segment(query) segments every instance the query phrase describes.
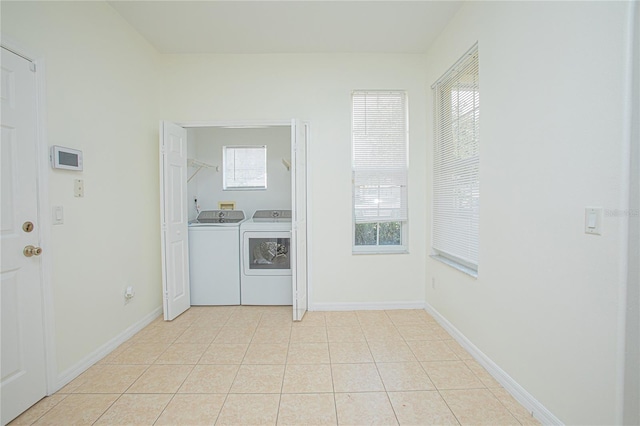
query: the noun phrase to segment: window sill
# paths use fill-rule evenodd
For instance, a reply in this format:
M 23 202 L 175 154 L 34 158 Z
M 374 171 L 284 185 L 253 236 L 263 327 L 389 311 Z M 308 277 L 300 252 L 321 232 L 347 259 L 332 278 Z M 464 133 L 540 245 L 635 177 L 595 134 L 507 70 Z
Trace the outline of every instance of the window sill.
M 474 278 L 478 279 L 478 271 L 470 268 L 440 255 L 430 255 L 431 258 L 435 260 L 450 266 L 457 270 Z
M 368 249 L 370 250 L 364 249 L 353 249 L 352 252 L 353 255 L 362 255 L 395 254 L 409 254 L 408 248 L 404 247 L 394 249 Z

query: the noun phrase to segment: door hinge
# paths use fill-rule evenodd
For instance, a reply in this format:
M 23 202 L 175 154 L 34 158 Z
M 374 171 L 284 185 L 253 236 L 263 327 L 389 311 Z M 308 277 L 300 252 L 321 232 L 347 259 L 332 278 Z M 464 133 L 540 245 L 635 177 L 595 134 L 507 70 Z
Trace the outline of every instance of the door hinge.
M 36 72 L 36 64 L 32 62 L 31 61 L 29 65 L 30 71 L 35 72 Z

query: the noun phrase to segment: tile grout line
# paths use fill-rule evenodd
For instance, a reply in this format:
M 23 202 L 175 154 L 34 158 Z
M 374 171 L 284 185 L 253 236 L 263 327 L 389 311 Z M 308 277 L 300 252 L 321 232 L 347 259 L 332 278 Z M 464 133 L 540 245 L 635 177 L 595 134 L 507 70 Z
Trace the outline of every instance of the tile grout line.
M 284 380 L 287 376 L 287 367 L 289 364 L 289 354 L 291 350 L 291 333 L 293 332 L 293 328 L 289 328 L 289 339 L 287 343 L 287 355 L 284 359 L 284 371 L 282 374 L 282 383 L 280 386 L 280 395 L 278 398 L 278 411 L 276 411 L 276 426 L 278 423 L 278 419 L 280 416 L 280 407 L 282 404 L 282 391 L 284 388 Z
M 402 336 L 410 350 L 416 359 L 418 363 L 421 368 L 425 373 L 429 379 L 429 380 L 440 397 L 447 407 L 447 408 L 451 414 L 456 420 L 459 425 L 462 424 L 445 399 L 440 392 L 440 390 L 433 381 L 426 369 L 421 361 L 419 361 L 415 353 L 404 337 Z M 453 354 L 458 358 L 459 358 L 457 354 Z
M 524 424 L 503 402 L 500 398 L 499 399 L 492 390 L 491 388 L 487 388 L 489 391 L 499 402 L 521 425 L 525 425 Z M 531 417 L 534 418 L 532 414 L 530 412 Z
M 456 421 L 459 425 L 462 425 L 461 421 L 452 409 L 446 399 L 445 399 L 440 391 L 440 389 L 433 381 L 427 370 L 424 366 L 422 362 L 419 362 L 419 363 L 421 367 L 425 372 L 434 386 L 435 389 L 441 399 L 445 404 L 447 408 Z M 460 358 L 457 354 L 453 353 L 458 359 Z
M 122 393 L 97 417 L 95 421 L 92 422 L 92 425 L 95 425 L 106 413 L 108 411 L 115 405 L 118 400 L 122 397 L 123 393 Z
M 283 374 L 280 388 L 280 392 L 278 396 L 278 402 L 277 406 L 276 413 L 275 425 L 277 425 L 280 412 L 280 410 L 282 399 L 282 393 L 283 391 L 287 368 L 287 362 L 289 353 L 290 341 L 290 336 L 289 338 L 289 342 L 287 346 L 287 354 L 285 358 L 285 363 L 283 367 Z M 253 336 L 252 339 L 253 341 Z
M 155 419 L 152 424 L 155 425 L 167 408 L 171 403 L 177 394 L 178 393 L 173 393 L 171 397 L 167 403 L 160 412 Z M 182 385 L 183 384 L 179 385 L 182 386 Z
M 339 423 L 337 406 L 335 386 L 335 383 L 333 375 L 333 362 L 331 352 L 331 347 L 328 336 L 328 325 L 326 325 L 326 316 L 325 318 L 325 322 L 327 337 L 327 348 L 329 360 L 329 368 L 331 377 L 332 387 L 333 404 L 335 416 L 336 425 L 340 424 Z
M 204 351 L 198 359 L 189 372 L 180 384 L 177 389 L 173 394 L 171 398 L 156 418 L 153 423 L 155 425 L 175 398 L 177 394 L 194 370 L 199 361 L 203 357 Z M 183 332 L 181 335 L 176 338 L 172 345 L 177 344 L 187 344 L 185 343 L 176 343 L 179 338 L 186 333 L 188 329 L 192 326 L 195 321 L 193 321 Z M 158 358 L 159 358 L 163 355 L 161 354 Z M 183 363 L 178 365 L 184 365 Z
M 198 359 L 198 360 L 180 386 L 177 391 L 162 411 L 154 423 L 157 423 L 160 418 L 166 409 L 173 400 L 184 384 L 195 369 L 196 365 L 204 365 L 199 363 L 204 355 L 209 349 L 213 343 L 213 342 L 222 328 L 222 325 L 216 333 L 216 334 L 203 352 Z M 224 400 L 220 406 L 214 424 L 218 421 L 218 417 L 220 417 L 220 413 L 222 412 L 222 408 L 227 399 L 229 393 L 227 392 Z M 229 319 L 228 317 L 225 324 Z M 194 321 L 192 325 L 196 322 Z M 234 378 L 235 381 L 235 375 Z
M 384 382 L 384 380 L 382 380 L 382 376 L 379 371 L 378 364 L 376 361 L 376 369 L 378 370 L 378 374 L 380 375 L 383 386 L 385 389 L 386 395 L 390 405 L 394 413 L 397 422 L 399 426 L 401 423 L 395 408 L 392 402 L 388 391 Z M 394 327 L 401 337 L 403 342 L 406 344 L 409 349 L 409 350 L 416 360 L 417 362 L 417 358 L 411 349 L 411 348 L 408 344 L 405 338 L 397 327 L 397 326 L 393 320 L 391 320 L 394 325 Z M 374 361 L 375 363 L 375 358 Z
M 91 425 L 95 425 L 120 399 L 131 387 L 135 383 L 148 371 L 152 364 L 148 364 L 145 368 L 143 372 L 133 381 L 127 387 L 123 392 L 120 392 L 120 394 L 96 419 Z M 120 364 L 123 365 L 140 365 L 138 364 Z
M 62 399 L 45 411 L 33 421 L 29 423 L 29 425 L 33 425 L 54 408 L 70 395 L 71 394 L 63 394 L 65 395 Z M 12 422 L 19 418 L 22 414 L 26 413 L 29 409 L 23 413 L 19 415 L 19 416 L 12 420 Z M 33 406 L 29 408 L 31 409 Z M 56 394 L 51 395 L 52 396 Z M 44 397 L 47 398 L 49 397 Z
M 400 421 L 391 401 L 383 379 L 378 367 L 377 362 L 369 344 L 369 338 L 368 340 L 365 334 L 365 341 L 368 349 L 373 361 L 379 379 L 382 385 L 385 395 L 394 415 L 397 424 L 400 425 Z M 396 329 L 395 325 L 391 319 L 385 311 L 383 311 L 384 313 L 391 322 Z M 360 323 L 361 327 L 362 329 L 362 323 Z M 363 333 L 364 335 L 364 330 Z
M 332 389 L 332 395 L 334 404 L 333 404 L 335 416 L 336 425 L 340 424 L 339 423 L 338 418 L 338 414 L 336 398 L 335 385 L 333 374 L 333 367 L 332 369 L 333 364 L 331 356 L 330 344 L 328 334 L 328 326 L 326 320 L 326 315 L 323 313 L 325 335 L 326 339 L 327 349 L 329 360 L 329 371 L 331 379 Z
M 175 344 L 179 337 L 183 335 L 193 322 L 192 322 L 178 335 L 174 339 L 169 345 L 153 362 L 127 389 L 128 390 L 150 369 L 152 365 L 163 365 L 155 363 L 161 358 L 163 354 L 167 352 L 171 346 Z M 155 424 L 175 397 L 177 392 L 182 386 L 187 379 L 194 370 L 195 366 L 192 366 L 191 369 L 187 375 L 182 381 L 167 403 L 162 409 L 153 422 Z M 126 392 L 126 390 L 114 403 L 122 397 Z M 104 415 L 107 410 L 102 414 Z M 186 365 L 181 363 L 180 365 Z
M 227 392 L 226 392 L 224 400 L 221 405 L 219 411 L 213 424 L 217 424 L 219 420 L 225 405 L 231 392 L 231 389 L 237 377 L 247 352 L 251 342 L 253 336 L 246 348 L 237 370 Z M 224 327 L 232 316 L 230 315 L 225 322 Z M 213 345 L 213 340 L 211 344 Z M 254 333 L 255 335 L 255 330 Z M 215 342 L 215 337 L 214 340 Z

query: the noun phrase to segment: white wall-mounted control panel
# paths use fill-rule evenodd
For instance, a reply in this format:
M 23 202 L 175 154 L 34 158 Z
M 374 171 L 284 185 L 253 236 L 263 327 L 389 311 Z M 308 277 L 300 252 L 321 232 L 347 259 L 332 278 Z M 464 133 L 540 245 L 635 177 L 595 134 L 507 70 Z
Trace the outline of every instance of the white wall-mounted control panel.
M 60 146 L 51 146 L 50 158 L 52 167 L 58 169 L 81 171 L 83 170 L 83 155 L 82 151 Z

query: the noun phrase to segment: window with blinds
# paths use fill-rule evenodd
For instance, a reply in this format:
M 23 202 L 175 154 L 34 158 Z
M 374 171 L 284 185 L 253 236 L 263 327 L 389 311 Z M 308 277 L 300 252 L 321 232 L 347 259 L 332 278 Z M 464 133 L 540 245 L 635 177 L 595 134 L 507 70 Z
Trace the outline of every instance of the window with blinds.
M 266 146 L 223 146 L 223 161 L 224 165 L 223 174 L 223 190 L 245 189 L 249 190 L 266 189 L 267 185 L 267 179 L 266 158 L 267 160 Z
M 479 89 L 479 65 L 477 44 L 468 52 L 442 77 L 433 85 L 435 101 L 435 139 L 433 193 L 433 249 L 437 257 L 464 269 L 470 269 L 472 274 L 477 273 L 479 252 L 479 214 L 480 192 L 479 172 L 480 118 Z
M 352 147 L 354 232 L 353 245 L 354 252 L 389 252 L 406 251 L 407 195 L 408 163 L 408 130 L 407 97 L 405 91 L 354 91 L 352 95 Z

